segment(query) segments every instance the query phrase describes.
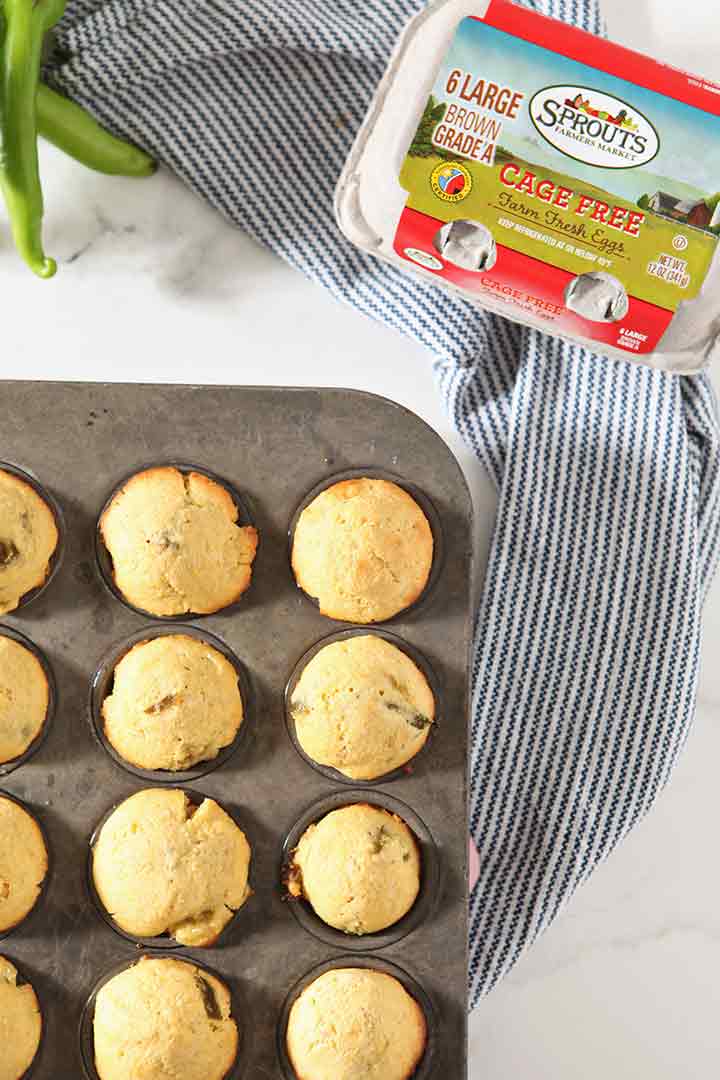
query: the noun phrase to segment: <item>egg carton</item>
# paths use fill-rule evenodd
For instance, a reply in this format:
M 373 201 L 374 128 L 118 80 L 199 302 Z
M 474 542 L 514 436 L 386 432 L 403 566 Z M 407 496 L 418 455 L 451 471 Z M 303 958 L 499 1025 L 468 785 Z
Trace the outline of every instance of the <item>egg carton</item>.
M 404 27 L 336 185 L 335 214 L 340 229 L 359 249 L 483 309 L 614 358 L 686 375 L 702 370 L 720 352 L 720 241 L 720 208 L 707 206 L 703 225 L 677 210 L 693 189 L 698 209 L 702 190 L 710 197 L 704 159 L 720 162 L 720 85 L 675 69 L 544 16 L 512 0 L 432 0 Z M 535 135 L 539 129 L 531 107 L 543 88 L 576 94 L 620 111 L 617 117 L 591 107 L 579 119 L 602 116 L 619 131 L 619 117 L 639 116 L 654 142 L 658 172 L 670 171 L 670 178 L 647 173 L 648 194 L 659 184 L 678 197 L 659 191 L 652 198 L 674 202 L 676 209 L 635 212 L 622 229 L 614 214 L 627 217 L 634 198 L 621 186 L 622 202 L 610 212 L 609 200 L 617 182 L 610 168 L 587 169 L 608 161 L 566 146 L 558 153 L 558 143 Z M 424 191 L 447 176 L 463 187 L 455 194 L 433 188 L 436 198 L 411 211 L 421 183 L 402 181 L 403 166 L 432 92 L 438 95 L 436 107 L 466 106 L 482 132 L 487 121 L 502 129 L 496 153 L 503 153 L 502 138 L 510 141 L 508 190 L 527 192 L 526 202 L 504 213 L 494 204 L 492 169 L 496 160 L 474 159 L 474 148 L 438 142 L 440 119 L 434 123 L 430 163 L 421 177 Z M 706 269 L 686 281 L 669 300 L 644 302 L 645 291 L 661 272 L 632 246 L 640 220 L 643 228 L 669 221 L 676 233 L 663 253 L 659 246 L 653 258 L 685 267 L 685 252 L 700 240 L 713 248 Z M 629 236 L 628 251 L 616 258 L 588 232 L 559 231 L 533 207 L 569 206 L 557 198 L 562 194 L 583 200 L 569 217 L 581 227 L 593 202 L 606 235 Z M 528 41 L 548 57 L 571 59 L 578 85 L 547 87 L 548 76 L 518 75 L 518 64 L 526 62 Z M 471 22 L 503 30 L 505 63 L 481 50 L 448 52 L 460 28 Z M 533 249 L 532 259 L 519 254 L 517 231 L 530 224 L 546 245 L 581 237 L 577 258 L 571 267 L 549 247 Z M 686 142 L 702 123 L 708 135 L 701 162 L 684 153 Z M 666 130 L 663 99 L 684 110 L 682 123 Z M 451 55 L 471 71 L 457 69 L 439 91 L 437 82 Z M 634 103 L 651 97 L 650 112 L 659 116 L 660 133 Z M 529 117 L 524 145 L 513 128 L 518 116 Z M 650 151 L 622 168 L 639 169 L 655 161 Z M 473 199 L 477 212 L 488 213 L 493 225 L 467 217 Z M 621 98 L 600 92 L 611 76 Z M 567 173 L 567 189 L 545 178 Z M 472 90 L 489 82 L 495 97 Z M 594 262 L 613 267 L 613 273 L 592 269 Z

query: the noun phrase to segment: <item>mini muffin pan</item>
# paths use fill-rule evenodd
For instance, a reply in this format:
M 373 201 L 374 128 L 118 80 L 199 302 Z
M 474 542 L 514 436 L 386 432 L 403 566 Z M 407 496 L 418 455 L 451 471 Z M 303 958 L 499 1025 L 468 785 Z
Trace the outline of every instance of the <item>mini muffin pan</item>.
M 238 512 L 237 525 L 242 526 L 254 525 L 246 503 L 240 493 L 224 478 L 204 466 L 176 460 L 159 460 L 136 467 L 116 484 L 103 504 L 98 515 L 95 536 L 95 557 L 100 575 L 112 595 L 131 610 L 146 617 L 165 623 L 181 622 L 191 619 L 204 619 L 209 615 L 190 612 L 176 615 L 157 615 L 131 603 L 117 586 L 115 579 L 112 557 L 104 543 L 100 528 L 100 522 L 104 513 L 114 498 L 136 474 L 154 468 L 174 468 L 184 475 L 195 473 L 203 475 L 226 490 L 231 497 Z M 226 612 L 232 612 L 243 602 L 243 598 L 221 609 Z
M 441 874 L 439 856 L 432 835 L 420 817 L 407 805 L 382 792 L 357 792 L 343 791 L 334 793 L 309 807 L 290 830 L 283 847 L 281 879 L 286 880 L 294 852 L 307 828 L 316 823 L 333 811 L 349 805 L 368 804 L 385 810 L 403 820 L 413 834 L 421 857 L 421 878 L 419 894 L 413 906 L 401 920 L 384 930 L 355 937 L 331 927 L 319 918 L 307 900 L 286 895 L 292 913 L 306 930 L 322 941 L 336 948 L 364 952 L 385 948 L 400 941 L 431 916 L 441 892 Z
M 48 571 L 43 582 L 23 595 L 15 612 L 18 612 L 42 594 L 49 585 L 59 569 L 63 559 L 65 550 L 65 524 L 63 512 L 57 500 L 38 480 L 31 472 L 11 462 L 0 460 L 0 470 L 15 476 L 29 485 L 46 503 L 53 514 L 58 534 L 58 541 L 54 552 L 50 559 Z
M 139 961 L 143 955 L 152 955 L 154 959 L 163 959 L 155 954 L 145 954 L 129 958 L 116 963 L 97 980 L 82 1008 L 78 1032 L 79 1054 L 87 1080 L 101 1080 L 95 1066 L 93 1034 L 93 1027 L 96 998 L 103 986 L 116 976 Z M 225 1075 L 224 1080 L 246 1080 L 247 1075 L 244 1051 L 248 1033 L 245 1028 L 242 1004 L 238 997 L 238 988 L 233 979 L 222 974 L 190 952 L 179 954 L 173 954 L 171 958 L 178 961 L 185 961 L 202 971 L 217 978 L 230 991 L 231 1003 L 230 1016 L 235 1020 L 238 1031 L 238 1050 L 232 1067 Z
M 424 1054 L 412 1076 L 412 1080 L 428 1080 L 432 1077 L 441 1075 L 440 1070 L 434 1072 L 433 1067 L 436 1063 L 436 1048 L 440 1036 L 436 1011 L 431 998 L 420 984 L 404 969 L 393 963 L 373 957 L 353 956 L 340 956 L 319 965 L 306 973 L 291 989 L 283 1005 L 277 1031 L 278 1057 L 280 1061 L 284 1080 L 297 1080 L 297 1076 L 289 1060 L 286 1044 L 287 1030 L 291 1011 L 295 1002 L 310 984 L 330 970 L 354 968 L 377 970 L 398 980 L 407 992 L 421 1006 L 427 1026 L 427 1041 Z
M 161 625 L 150 625 L 138 631 L 125 640 L 114 644 L 101 662 L 92 679 L 88 705 L 88 713 L 93 732 L 103 748 L 119 766 L 149 784 L 165 784 L 176 786 L 196 780 L 221 767 L 240 749 L 250 734 L 252 723 L 252 700 L 250 683 L 243 664 L 231 649 L 217 636 L 189 624 L 174 623 L 172 627 Z M 102 709 L 105 699 L 112 693 L 115 669 L 122 659 L 135 645 L 161 637 L 173 635 L 185 635 L 204 642 L 222 654 L 232 665 L 236 671 L 243 708 L 243 720 L 233 741 L 221 750 L 215 758 L 205 760 L 186 770 L 145 769 L 135 765 L 123 757 L 113 746 L 106 736 Z
M 97 912 L 104 922 L 122 938 L 148 950 L 173 951 L 187 947 L 175 940 L 169 933 L 152 937 L 141 937 L 128 932 L 121 928 L 104 906 L 95 888 L 93 869 L 93 851 L 102 829 L 109 818 L 126 799 L 122 799 L 112 805 L 98 822 L 89 839 L 86 866 L 87 870 L 86 879 L 88 894 Z M 210 949 L 219 947 L 232 931 L 235 923 L 242 915 L 250 901 L 250 896 L 241 907 L 236 910 L 212 946 L 201 947 L 193 950 L 201 955 Z M 215 798 L 215 800 L 243 832 L 252 849 L 253 839 L 240 817 L 234 808 Z M 191 805 L 197 809 L 206 798 L 213 798 L 199 791 L 177 785 L 169 790 L 181 790 L 188 798 Z M 252 888 L 252 861 L 248 885 Z
M 30 816 L 37 825 L 41 833 L 47 854 L 47 869 L 44 877 L 40 885 L 40 890 L 33 906 L 24 918 L 19 922 L 5 930 L 0 932 L 0 945 L 11 936 L 22 932 L 26 934 L 31 930 L 35 932 L 43 914 L 43 909 L 51 882 L 53 867 L 53 852 L 46 828 L 35 810 L 22 799 L 14 795 L 8 790 L 0 789 L 0 799 L 5 799 L 16 804 Z
M 40 664 L 47 680 L 48 688 L 48 704 L 44 721 L 41 729 L 33 741 L 23 754 L 4 763 L 0 763 L 0 778 L 8 775 L 30 759 L 39 749 L 47 736 L 55 714 L 57 699 L 57 689 L 54 674 L 48 660 L 43 653 L 32 641 L 19 631 L 7 625 L 0 625 L 0 635 L 12 640 L 28 649 L 36 658 Z
M 468 492 L 458 465 L 438 435 L 412 413 L 382 398 L 347 390 L 156 386 L 8 382 L 0 384 L 0 455 L 40 481 L 47 498 L 62 506 L 64 558 L 47 587 L 30 603 L 0 620 L 4 632 L 24 634 L 48 661 L 56 682 L 55 711 L 36 753 L 2 780 L 3 792 L 22 800 L 44 827 L 52 864 L 41 899 L 0 949 L 30 979 L 43 1005 L 45 1038 L 32 1080 L 96 1080 L 91 1056 L 92 995 L 99 979 L 137 960 L 139 944 L 99 916 L 88 885 L 88 840 L 110 807 L 143 788 L 170 784 L 215 799 L 232 812 L 252 846 L 251 896 L 213 947 L 167 949 L 168 939 L 153 941 L 151 955 L 181 957 L 206 965 L 231 987 L 244 1037 L 234 1076 L 249 1080 L 291 1076 L 282 1044 L 283 1009 L 292 988 L 320 965 L 367 964 L 400 969 L 418 1000 L 432 1014 L 430 1046 L 416 1077 L 466 1077 L 468 664 L 471 622 L 472 511 Z M 397 481 L 417 499 L 429 518 L 436 544 L 431 579 L 418 603 L 393 618 L 391 639 L 423 668 L 433 688 L 439 721 L 424 749 L 403 769 L 368 785 L 317 769 L 297 752 L 286 716 L 285 696 L 291 676 L 318 645 L 344 633 L 388 634 L 374 624 L 355 627 L 325 618 L 294 582 L 288 555 L 288 538 L 299 508 L 329 483 L 360 474 Z M 110 561 L 98 540 L 97 523 L 104 504 L 129 476 L 155 463 L 196 469 L 222 481 L 260 537 L 251 586 L 237 603 L 211 616 L 158 619 L 133 609 L 115 591 Z M 99 707 L 111 683 L 115 660 L 137 641 L 170 632 L 199 635 L 229 656 L 237 669 L 247 713 L 237 743 L 214 760 L 182 773 L 147 773 L 117 759 L 104 742 Z M 282 880 L 285 843 L 317 814 L 355 800 L 390 808 L 406 820 L 423 848 L 423 889 L 410 914 L 385 933 L 355 940 L 325 927 L 302 901 L 288 902 Z
M 442 723 L 442 697 L 437 678 L 426 658 L 408 642 L 374 624 L 339 631 L 315 643 L 298 662 L 292 672 L 285 691 L 285 716 L 289 736 L 298 753 L 308 764 L 330 780 L 357 788 L 371 788 L 408 775 L 419 765 L 424 754 L 430 750 L 436 733 Z M 351 637 L 370 635 L 381 637 L 407 654 L 425 676 L 435 699 L 435 717 L 427 739 L 419 752 L 404 765 L 373 780 L 357 780 L 345 775 L 332 767 L 320 764 L 307 754 L 299 741 L 291 707 L 293 693 L 305 667 L 322 648 L 336 641 L 346 640 Z
M 302 512 L 324 491 L 336 484 L 349 480 L 366 478 L 383 480 L 396 484 L 408 493 L 416 502 L 427 518 L 433 537 L 433 556 L 428 579 L 421 593 L 413 603 L 392 617 L 376 622 L 361 624 L 352 624 L 367 627 L 396 623 L 420 609 L 437 584 L 442 568 L 444 556 L 444 540 L 440 517 L 435 506 L 427 494 L 414 483 L 385 469 L 371 466 L 349 469 L 332 475 L 317 484 L 305 495 L 292 517 L 288 532 L 288 544 L 289 558 L 291 562 L 295 529 Z M 318 608 L 319 600 L 301 589 L 301 591 L 308 601 Z M 340 620 L 326 618 L 329 624 L 337 624 Z

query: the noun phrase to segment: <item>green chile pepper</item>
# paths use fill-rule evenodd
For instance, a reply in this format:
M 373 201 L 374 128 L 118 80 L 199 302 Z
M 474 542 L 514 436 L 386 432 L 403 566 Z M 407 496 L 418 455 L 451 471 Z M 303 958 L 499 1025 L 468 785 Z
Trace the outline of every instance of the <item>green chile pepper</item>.
M 39 172 L 37 148 L 37 111 L 36 106 L 42 47 L 45 34 L 58 20 L 64 11 L 65 0 L 0 0 L 4 26 L 4 38 L 0 47 L 0 97 L 2 101 L 0 120 L 0 184 L 8 210 L 14 240 L 18 251 L 30 268 L 42 278 L 52 277 L 56 270 L 56 262 L 45 255 L 42 243 L 43 198 Z
M 40 83 L 39 79 L 44 36 L 63 15 L 66 0 L 0 0 L 0 186 L 7 208 L 16 248 L 30 268 L 41 278 L 53 277 L 57 269 L 55 261 L 45 255 L 42 242 L 43 200 L 38 161 L 37 138 L 39 134 L 88 167 L 107 174 L 144 177 L 153 173 L 156 164 L 145 152 L 110 134 L 89 114 L 78 105 Z

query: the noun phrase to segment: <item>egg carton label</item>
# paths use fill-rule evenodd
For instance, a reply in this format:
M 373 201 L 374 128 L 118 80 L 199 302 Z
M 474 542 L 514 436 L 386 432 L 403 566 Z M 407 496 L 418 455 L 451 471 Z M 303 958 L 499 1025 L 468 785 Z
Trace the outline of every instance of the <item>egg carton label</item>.
M 408 197 L 394 240 L 395 253 L 473 294 L 499 297 L 547 324 L 549 331 L 588 338 L 639 354 L 653 352 L 681 303 L 699 295 L 720 237 L 720 89 L 504 0 L 493 0 L 485 16 L 463 18 L 444 59 L 399 176 Z

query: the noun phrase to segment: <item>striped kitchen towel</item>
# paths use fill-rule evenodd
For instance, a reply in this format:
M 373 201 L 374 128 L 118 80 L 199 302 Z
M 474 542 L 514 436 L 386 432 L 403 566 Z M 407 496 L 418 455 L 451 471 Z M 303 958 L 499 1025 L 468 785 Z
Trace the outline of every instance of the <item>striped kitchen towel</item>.
M 671 773 L 694 718 L 702 604 L 716 563 L 720 522 L 717 409 L 706 377 L 677 377 L 607 359 L 496 318 L 356 251 L 340 236 L 332 216 L 334 183 L 398 34 L 422 0 L 171 0 L 71 0 L 47 78 L 93 111 L 107 126 L 144 146 L 226 216 L 341 299 L 421 342 L 434 354 L 438 379 L 456 425 L 490 472 L 499 492 L 498 517 L 478 622 L 473 667 L 471 826 L 480 857 L 480 877 L 471 897 L 471 1003 L 493 987 L 654 802 Z M 602 33 L 597 0 L 541 0 L 539 9 Z

